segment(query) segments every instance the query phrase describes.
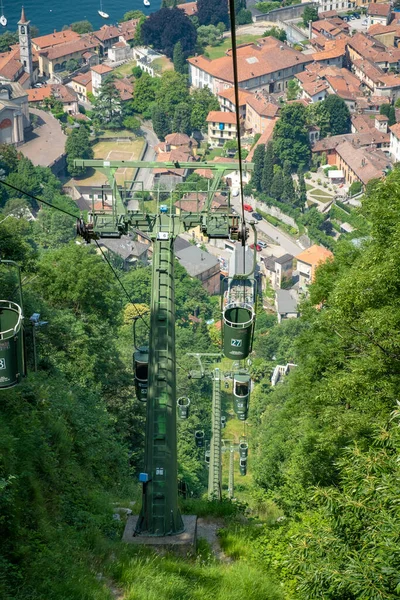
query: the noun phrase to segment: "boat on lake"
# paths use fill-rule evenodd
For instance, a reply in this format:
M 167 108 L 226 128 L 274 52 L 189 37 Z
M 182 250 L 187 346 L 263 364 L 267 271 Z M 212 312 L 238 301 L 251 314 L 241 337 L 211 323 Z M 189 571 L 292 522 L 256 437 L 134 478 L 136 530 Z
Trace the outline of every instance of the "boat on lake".
M 1 10 L 0 23 L 1 26 L 6 27 L 7 25 L 7 19 L 4 15 L 3 1 L 1 1 L 1 7 L 0 5 Z
M 98 10 L 98 13 L 102 18 L 107 19 L 109 18 L 109 14 L 103 11 L 102 2 L 102 0 L 100 0 L 100 10 Z

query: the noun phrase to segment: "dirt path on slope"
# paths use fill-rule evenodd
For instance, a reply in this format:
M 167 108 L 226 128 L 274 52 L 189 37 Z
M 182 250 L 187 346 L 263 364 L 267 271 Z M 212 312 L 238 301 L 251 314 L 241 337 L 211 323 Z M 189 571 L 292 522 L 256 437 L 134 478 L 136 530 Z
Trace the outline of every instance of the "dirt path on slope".
M 218 530 L 223 528 L 224 524 L 222 520 L 209 518 L 199 517 L 197 521 L 197 538 L 205 539 L 210 545 L 214 554 L 219 561 L 226 562 L 231 562 L 231 558 L 225 555 L 221 548 L 220 542 L 217 534 Z

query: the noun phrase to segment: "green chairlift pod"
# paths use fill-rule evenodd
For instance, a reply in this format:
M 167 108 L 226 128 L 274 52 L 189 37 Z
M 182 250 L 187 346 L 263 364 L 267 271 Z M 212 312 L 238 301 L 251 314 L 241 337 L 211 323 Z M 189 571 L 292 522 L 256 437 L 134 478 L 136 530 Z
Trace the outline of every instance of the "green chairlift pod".
M 133 356 L 134 362 L 135 385 L 135 389 L 137 397 L 141 402 L 147 402 L 148 380 L 148 373 L 149 351 L 148 347 L 142 346 L 135 351 Z
M 21 379 L 25 374 L 24 344 L 23 335 L 23 316 L 21 307 L 17 304 L 13 302 L 5 300 L 0 300 L 0 389 L 11 387 L 20 383 Z
M 233 393 L 235 397 L 249 400 L 249 398 L 251 387 L 251 379 L 250 375 L 246 374 L 235 374 L 233 380 Z
M 255 243 L 252 269 L 248 274 L 244 271 L 246 264 L 246 246 L 236 246 L 231 275 L 223 281 L 224 291 L 222 298 L 222 317 L 223 323 L 222 332 L 224 356 L 232 360 L 244 360 L 252 350 L 252 346 L 255 323 L 256 285 L 254 275 L 256 264 L 256 240 Z
M 240 458 L 239 465 L 239 470 L 241 475 L 244 476 L 247 474 L 247 458 Z
M 248 417 L 248 409 L 246 408 L 247 409 L 243 412 L 239 412 L 238 411 L 237 416 L 240 421 L 246 421 Z
M 209 468 L 210 462 L 211 452 L 210 450 L 206 450 L 205 453 L 205 461 L 207 468 Z
M 20 303 L 18 304 L 9 300 L 0 300 L 0 389 L 8 388 L 17 385 L 26 374 L 26 368 L 24 338 L 23 321 L 22 292 L 19 265 L 13 261 L 3 260 L 0 264 L 4 264 L 8 266 L 16 267 L 18 271 L 18 283 Z
M 245 441 L 241 441 L 239 444 L 239 452 L 240 458 L 245 459 L 247 459 L 248 453 L 248 443 Z
M 225 415 L 222 415 L 221 418 L 221 428 L 225 428 L 226 426 L 226 424 L 227 420 Z
M 200 448 L 204 447 L 204 443 L 205 435 L 203 430 L 198 430 L 196 431 L 195 432 L 195 439 L 196 447 Z
M 245 421 L 248 415 L 248 408 L 251 384 L 251 379 L 249 375 L 245 374 L 234 374 L 233 379 L 234 410 L 240 420 Z
M 181 419 L 187 419 L 189 415 L 190 398 L 186 397 L 181 397 L 177 400 L 178 414 Z
M 247 399 L 242 399 L 234 397 L 234 411 L 238 416 L 238 414 L 247 412 L 248 408 Z

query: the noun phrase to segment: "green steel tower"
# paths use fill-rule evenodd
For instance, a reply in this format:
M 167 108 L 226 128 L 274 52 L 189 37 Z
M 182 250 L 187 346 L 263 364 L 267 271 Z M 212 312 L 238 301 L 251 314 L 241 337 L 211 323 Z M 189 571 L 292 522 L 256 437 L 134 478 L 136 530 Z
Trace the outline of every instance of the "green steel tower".
M 150 326 L 149 365 L 149 386 L 148 390 L 145 447 L 145 473 L 141 474 L 143 482 L 143 499 L 142 508 L 136 528 L 136 532 L 163 536 L 183 532 L 183 522 L 178 509 L 176 433 L 176 383 L 175 338 L 174 275 L 174 238 L 170 233 L 160 231 L 153 243 L 152 288 Z
M 220 369 L 216 368 L 213 373 L 213 388 L 212 411 L 212 435 L 210 445 L 210 458 L 208 484 L 208 499 L 222 499 L 222 474 L 221 451 L 221 376 Z
M 183 531 L 183 523 L 178 507 L 176 426 L 176 361 L 175 338 L 174 271 L 174 242 L 177 235 L 198 226 L 210 238 L 242 240 L 243 244 L 247 236 L 247 229 L 238 216 L 231 213 L 228 199 L 226 208 L 222 211 L 211 211 L 211 204 L 226 171 L 238 170 L 238 163 L 187 163 L 127 161 L 75 160 L 76 166 L 100 168 L 107 176 L 112 194 L 112 211 L 95 211 L 93 201 L 89 224 L 79 220 L 77 227 L 78 233 L 88 241 L 101 238 L 119 238 L 133 228 L 150 234 L 153 244 L 152 285 L 151 293 L 147 406 L 144 471 L 139 475 L 143 486 L 142 506 L 135 533 L 139 535 L 162 536 L 174 535 Z M 143 189 L 136 191 L 131 184 L 122 189 L 116 184 L 115 173 L 120 166 L 127 168 L 157 168 L 161 167 L 191 169 L 206 168 L 213 171 L 214 177 L 208 191 L 204 208 L 194 212 L 174 211 L 178 192 L 171 191 L 168 205 L 160 203 L 160 190 L 151 190 L 158 206 L 159 212 L 148 213 L 143 200 Z M 216 450 L 212 453 L 215 467 L 220 468 L 220 430 L 214 427 L 215 449 L 219 431 L 219 461 Z M 220 377 L 214 380 L 214 401 L 220 405 Z M 138 209 L 127 210 L 127 200 L 137 200 Z M 248 163 L 245 169 L 252 170 L 254 164 Z

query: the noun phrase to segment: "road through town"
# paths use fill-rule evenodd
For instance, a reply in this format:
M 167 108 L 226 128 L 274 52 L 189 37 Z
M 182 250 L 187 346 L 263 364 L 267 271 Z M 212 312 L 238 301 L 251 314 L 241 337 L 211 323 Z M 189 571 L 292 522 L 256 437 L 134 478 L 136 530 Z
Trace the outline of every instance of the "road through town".
M 287 234 L 282 232 L 276 227 L 264 220 L 258 221 L 256 227 L 257 231 L 265 234 L 274 240 L 274 242 L 279 244 L 286 252 L 295 256 L 301 252 L 302 248 L 295 239 L 291 237 Z M 238 197 L 236 198 L 231 197 L 231 206 L 241 215 L 241 205 Z M 259 207 L 262 211 L 263 205 L 255 201 L 251 201 L 251 204 L 255 210 Z M 246 221 L 253 220 L 251 213 L 245 211 L 245 217 Z

